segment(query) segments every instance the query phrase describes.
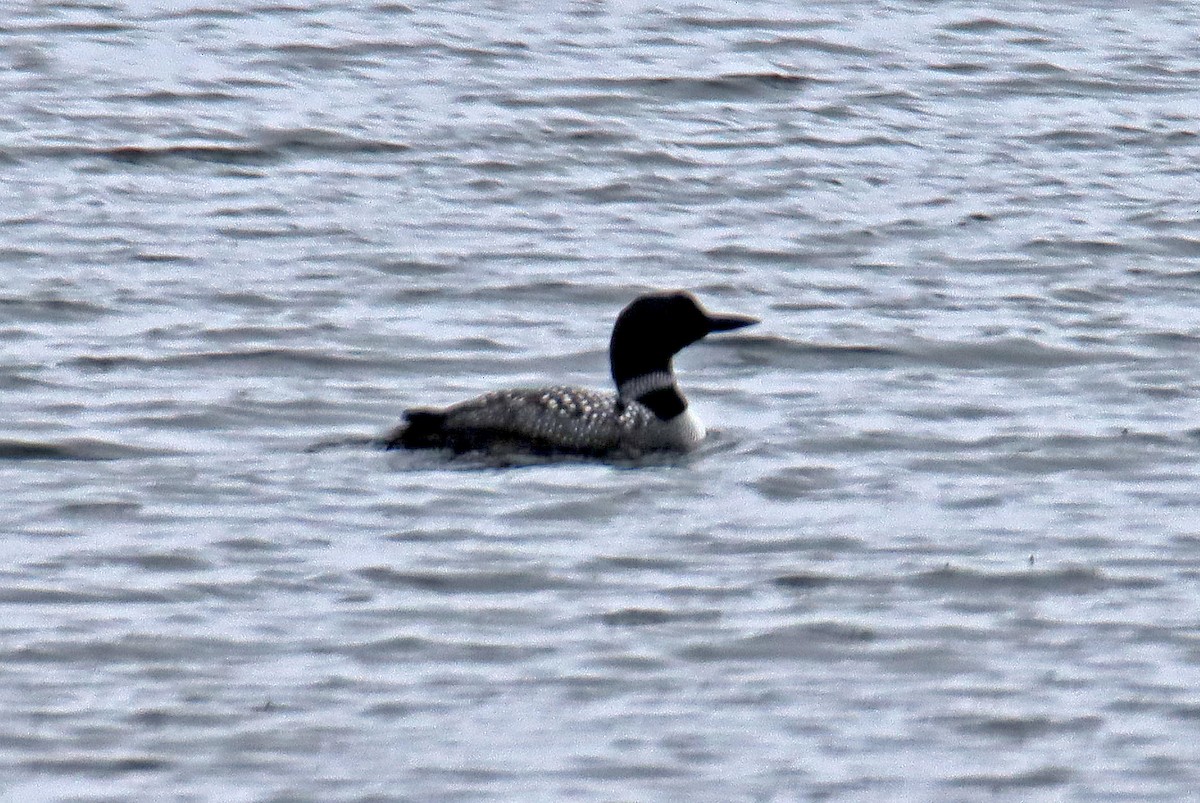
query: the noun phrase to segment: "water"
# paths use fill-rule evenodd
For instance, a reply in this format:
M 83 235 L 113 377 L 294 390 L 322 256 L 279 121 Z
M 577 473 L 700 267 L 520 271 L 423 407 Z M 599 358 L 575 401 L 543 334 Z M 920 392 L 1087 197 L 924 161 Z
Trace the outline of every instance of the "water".
M 1116 11 L 1105 3 L 634 4 L 17 2 L 0 11 L 0 175 L 0 405 L 0 711 L 0 793 L 10 800 L 1184 800 L 1200 783 L 1200 650 L 1197 378 L 1200 374 L 1200 200 L 1194 171 L 1200 157 L 1200 13 L 1184 1 Z M 712 308 L 762 317 L 760 327 L 689 349 L 676 361 L 692 403 L 716 433 L 694 459 L 640 468 L 582 465 L 496 470 L 353 446 L 394 426 L 406 405 L 447 403 L 497 387 L 552 381 L 606 387 L 605 346 L 613 315 L 640 290 L 690 287 Z

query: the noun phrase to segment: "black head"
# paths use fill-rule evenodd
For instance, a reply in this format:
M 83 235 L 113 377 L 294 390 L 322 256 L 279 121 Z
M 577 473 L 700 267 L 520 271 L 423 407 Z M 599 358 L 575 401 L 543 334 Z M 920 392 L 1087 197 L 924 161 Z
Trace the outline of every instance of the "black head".
M 643 295 L 632 302 L 618 315 L 610 342 L 610 361 L 614 381 L 618 387 L 626 380 L 658 371 L 670 370 L 671 357 L 682 349 L 711 333 L 737 329 L 759 322 L 754 318 L 736 315 L 716 315 L 706 312 L 693 295 L 684 291 Z

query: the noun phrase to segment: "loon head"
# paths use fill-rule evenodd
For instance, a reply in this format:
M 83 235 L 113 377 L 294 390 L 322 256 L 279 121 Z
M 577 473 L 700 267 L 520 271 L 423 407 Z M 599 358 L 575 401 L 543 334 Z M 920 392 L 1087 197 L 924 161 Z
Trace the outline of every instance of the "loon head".
M 675 388 L 671 360 L 676 353 L 711 333 L 738 329 L 759 322 L 755 318 L 737 315 L 720 315 L 707 312 L 692 294 L 684 291 L 642 295 L 623 309 L 615 323 L 609 348 L 612 377 L 622 398 L 646 401 L 646 396 L 661 395 L 668 391 L 679 400 L 662 399 L 648 405 L 662 418 L 686 409 L 686 402 Z

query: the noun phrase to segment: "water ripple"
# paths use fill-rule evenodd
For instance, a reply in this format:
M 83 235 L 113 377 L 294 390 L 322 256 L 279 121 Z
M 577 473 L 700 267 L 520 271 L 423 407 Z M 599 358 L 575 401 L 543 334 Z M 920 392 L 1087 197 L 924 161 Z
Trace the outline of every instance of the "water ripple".
M 881 799 L 1194 797 L 1200 748 L 1180 735 L 1194 721 L 1199 373 L 1195 91 L 1200 61 L 1195 5 L 1169 1 L 1137 14 L 1090 4 L 779 3 L 646 8 L 632 4 L 262 3 L 20 3 L 3 16 L 0 229 L 0 404 L 1 775 L 10 798 L 363 800 L 396 789 L 413 799 Z M 690 287 L 711 307 L 763 318 L 749 334 L 695 344 L 675 359 L 681 384 L 712 438 L 687 460 L 509 467 L 373 449 L 409 406 L 448 404 L 501 386 L 612 385 L 605 356 L 613 317 L 637 292 Z

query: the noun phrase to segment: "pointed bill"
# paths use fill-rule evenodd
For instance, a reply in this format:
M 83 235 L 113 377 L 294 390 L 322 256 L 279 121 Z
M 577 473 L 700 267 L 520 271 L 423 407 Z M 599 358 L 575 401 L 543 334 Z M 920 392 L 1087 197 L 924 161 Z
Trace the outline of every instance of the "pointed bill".
M 709 332 L 718 332 L 735 330 L 758 323 L 758 319 L 749 316 L 735 315 L 708 315 Z

